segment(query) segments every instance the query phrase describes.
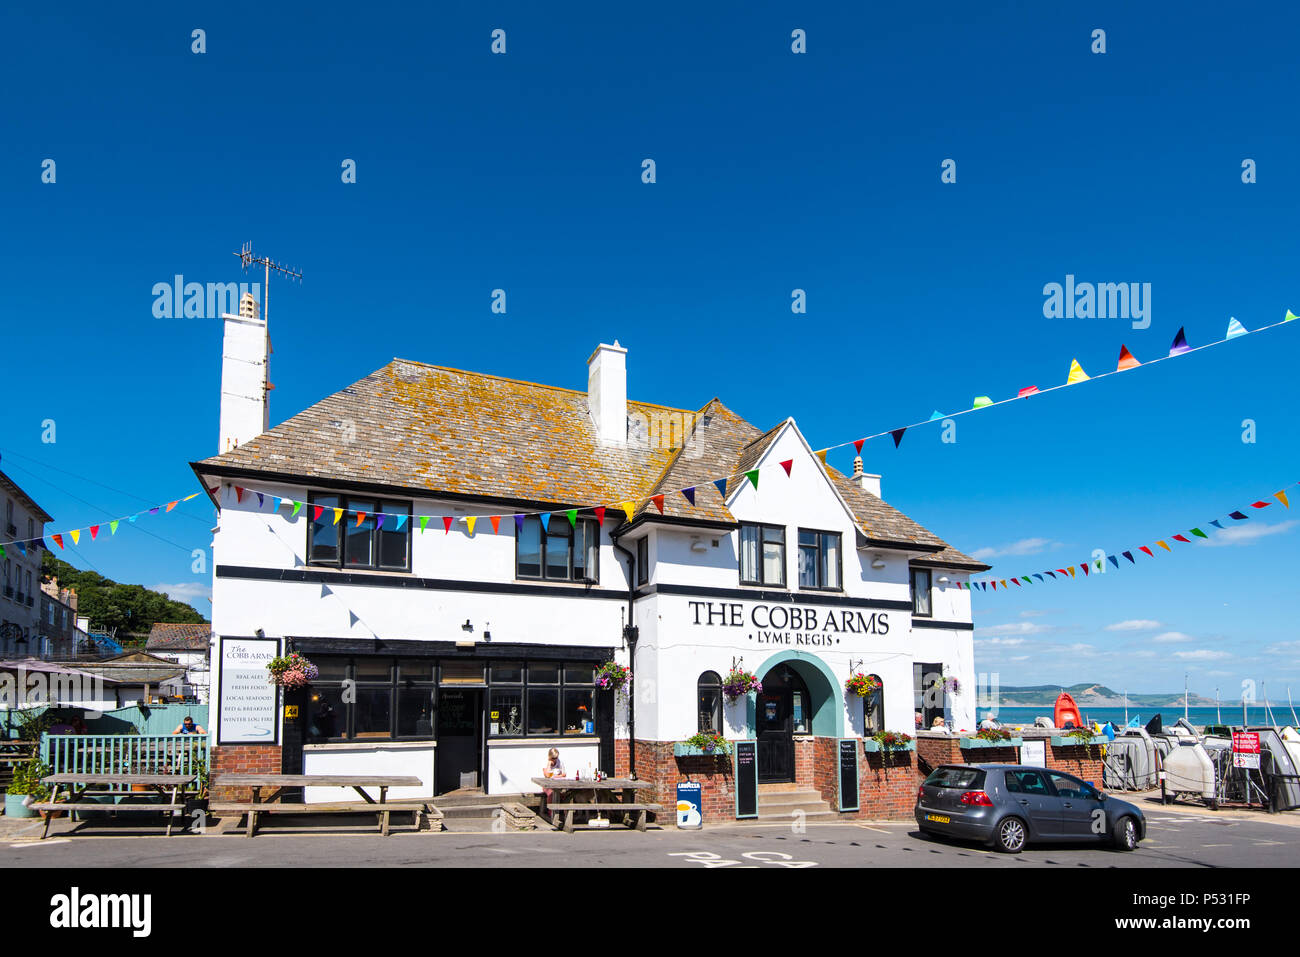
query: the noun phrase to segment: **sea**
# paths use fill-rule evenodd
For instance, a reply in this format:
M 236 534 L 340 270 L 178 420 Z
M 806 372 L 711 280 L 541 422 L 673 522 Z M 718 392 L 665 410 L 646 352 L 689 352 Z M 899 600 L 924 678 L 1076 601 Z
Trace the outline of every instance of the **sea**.
M 1161 715 L 1163 726 L 1171 726 L 1185 715 L 1181 707 L 1142 708 L 1130 705 L 1126 712 L 1124 707 L 1088 707 L 1080 704 L 1079 708 L 1086 723 L 1104 723 L 1110 721 L 1120 728 L 1137 716 L 1144 727 L 1157 714 Z M 1186 716 L 1189 722 L 1198 729 L 1210 724 L 1243 725 L 1243 709 L 1240 701 L 1232 704 L 1225 703 L 1220 707 L 1188 707 Z M 1281 706 L 1271 705 L 1267 710 L 1261 705 L 1250 706 L 1246 712 L 1246 724 L 1269 726 L 1300 726 L 1288 705 L 1284 702 Z M 1019 707 L 999 707 L 996 718 L 1005 724 L 1020 725 L 1032 725 L 1038 716 L 1052 718 L 1053 706 Z M 977 711 L 977 718 L 982 721 L 989 708 L 981 706 Z

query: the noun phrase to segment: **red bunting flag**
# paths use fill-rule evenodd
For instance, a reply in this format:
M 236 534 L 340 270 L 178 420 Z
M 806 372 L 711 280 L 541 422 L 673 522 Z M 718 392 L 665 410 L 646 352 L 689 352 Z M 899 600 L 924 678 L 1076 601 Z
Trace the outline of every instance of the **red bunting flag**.
M 501 520 L 501 516 L 490 516 L 490 521 L 493 528 L 494 534 L 497 534 L 499 530 L 499 525 Z
M 1116 371 L 1124 371 L 1124 370 L 1138 367 L 1140 363 L 1127 348 L 1122 344 Z
M 1186 543 L 1190 543 L 1190 539 L 1187 538 L 1181 534 L 1176 534 L 1171 537 L 1175 540 L 1180 541 Z
M 1035 394 L 1041 391 L 1035 386 L 1028 387 L 1020 388 L 1016 398 L 1023 398 L 1029 395 Z
M 317 505 L 313 507 L 313 520 L 319 520 L 322 513 L 322 506 Z
M 1257 501 L 1252 503 L 1252 507 L 1259 509 L 1267 507 L 1272 503 L 1264 501 Z
M 1085 576 L 1089 575 L 1089 568 L 1087 564 L 1081 564 L 1080 567 L 1084 572 Z
M 443 516 L 443 520 L 445 532 L 445 534 L 448 534 L 453 523 L 454 519 L 452 516 Z
M 1067 575 L 1067 570 L 1064 568 L 1059 568 L 1058 567 L 1057 572 L 1063 575 Z
M 242 498 L 245 493 L 245 489 L 239 486 L 235 486 L 235 489 L 237 497 L 237 502 L 242 503 Z
M 53 534 L 52 538 L 61 550 L 64 548 L 63 540 L 61 534 Z
M 650 500 L 654 503 L 660 514 L 663 514 L 665 497 L 662 493 L 658 495 L 652 496 Z
M 793 459 L 789 459 L 791 460 L 786 460 L 779 463 L 784 469 L 788 477 L 791 475 L 792 467 L 793 463 Z
M 97 537 L 97 533 L 99 529 L 100 525 L 89 525 L 92 541 Z
M 858 455 L 862 454 L 861 453 L 862 449 L 865 439 L 860 439 L 853 442 L 855 448 Z
M 362 511 L 357 512 L 356 523 L 354 527 L 359 527 L 364 520 L 366 513 Z
M 1144 545 L 1145 546 L 1140 546 L 1140 550 L 1147 554 L 1149 557 L 1154 557 L 1153 553 L 1149 547 Z
M 599 524 L 603 523 L 606 507 L 604 506 L 597 506 L 593 510 Z

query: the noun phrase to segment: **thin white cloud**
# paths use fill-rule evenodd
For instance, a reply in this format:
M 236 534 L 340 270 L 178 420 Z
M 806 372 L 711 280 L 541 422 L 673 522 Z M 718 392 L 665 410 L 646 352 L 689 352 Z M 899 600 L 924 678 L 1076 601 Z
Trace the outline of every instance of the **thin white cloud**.
M 1218 651 L 1206 649 L 1191 650 L 1193 651 L 1174 652 L 1173 656 L 1181 660 L 1196 661 L 1203 661 L 1218 660 L 1231 657 L 1230 653 L 1223 651 Z
M 211 598 L 211 585 L 201 582 L 188 582 L 173 584 L 158 584 L 150 586 L 151 590 L 165 594 L 173 600 L 183 602 L 194 605 L 198 611 L 206 612 Z
M 1025 638 L 1018 638 L 1008 637 L 1006 638 L 998 637 L 986 639 L 979 639 L 975 641 L 975 644 L 983 646 L 1001 646 L 1010 647 L 1024 645 Z
M 1049 548 L 1059 547 L 1060 544 L 1046 538 L 1027 538 L 999 547 L 988 547 L 977 550 L 971 553 L 972 557 L 981 560 L 998 557 L 1024 556 L 1037 554 Z
M 1287 641 L 1273 644 L 1264 649 L 1264 654 L 1275 655 L 1293 655 L 1300 654 L 1300 641 Z
M 1197 544 L 1205 546 L 1224 546 L 1249 545 L 1261 538 L 1286 532 L 1300 523 L 1300 520 L 1289 520 L 1276 524 L 1252 523 L 1225 527 L 1221 532 L 1207 539 L 1198 539 Z
M 1056 630 L 1052 627 L 1025 621 L 1027 622 L 1015 622 L 976 628 L 976 634 L 980 639 L 1003 637 L 1008 636 L 1044 634 Z
M 1154 636 L 1151 640 L 1158 643 L 1175 643 L 1179 642 L 1194 641 L 1193 637 L 1181 632 L 1174 631 L 1170 631 Z
M 1105 631 L 1127 631 L 1154 630 L 1161 627 L 1161 623 L 1154 620 L 1136 619 L 1132 619 L 1115 623 L 1105 626 Z

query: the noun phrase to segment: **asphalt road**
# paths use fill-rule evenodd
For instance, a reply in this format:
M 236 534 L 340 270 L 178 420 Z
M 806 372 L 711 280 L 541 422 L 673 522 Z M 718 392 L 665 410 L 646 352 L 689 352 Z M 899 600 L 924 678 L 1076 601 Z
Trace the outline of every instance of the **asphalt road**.
M 66 835 L 66 822 L 45 841 L 35 841 L 29 829 L 18 835 L 9 830 L 0 846 L 0 868 L 37 867 L 107 868 L 188 867 L 569 867 L 588 868 L 605 866 L 691 869 L 844 867 L 1027 868 L 1145 868 L 1300 867 L 1300 828 L 1290 821 L 1217 817 L 1201 813 L 1148 811 L 1148 836 L 1132 854 L 1092 845 L 1033 845 L 1020 855 L 1002 855 L 976 845 L 939 841 L 920 834 L 912 824 L 811 824 L 800 834 L 787 825 L 715 825 L 701 831 L 657 830 L 639 833 L 618 828 L 565 835 L 556 831 L 397 833 L 384 838 L 369 834 L 274 834 L 269 830 L 250 840 L 240 835 L 131 836 L 113 827 Z

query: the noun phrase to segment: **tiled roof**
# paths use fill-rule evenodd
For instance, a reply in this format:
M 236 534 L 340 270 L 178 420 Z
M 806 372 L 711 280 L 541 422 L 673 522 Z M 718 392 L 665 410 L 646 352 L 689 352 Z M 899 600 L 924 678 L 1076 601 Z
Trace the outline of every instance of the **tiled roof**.
M 671 459 L 671 449 L 632 446 L 601 446 L 585 393 L 396 359 L 384 367 L 233 450 L 197 463 L 198 470 L 211 466 L 413 489 L 452 495 L 560 505 L 610 503 L 644 496 Z M 628 410 L 651 419 L 664 413 L 692 416 L 694 412 L 629 401 Z
M 208 651 L 211 633 L 211 623 L 171 623 L 157 622 L 152 627 L 145 646 L 147 651 L 164 650 L 187 651 Z
M 638 503 L 636 520 L 654 521 L 660 517 L 649 496 L 664 494 L 664 519 L 734 524 L 712 480 L 733 475 L 729 494 L 759 460 L 786 422 L 763 432 L 714 399 L 698 412 L 628 401 L 628 415 L 642 421 L 667 418 L 685 424 L 689 439 L 672 449 L 663 441 L 630 441 L 626 446 L 602 445 L 589 410 L 587 393 L 397 359 L 386 366 L 231 451 L 194 463 L 198 473 L 239 475 L 251 473 L 428 492 L 432 495 L 555 506 Z M 980 565 L 829 466 L 826 472 L 855 517 L 857 527 L 869 542 L 917 547 L 929 561 Z M 679 489 L 695 486 L 695 507 L 691 507 Z

